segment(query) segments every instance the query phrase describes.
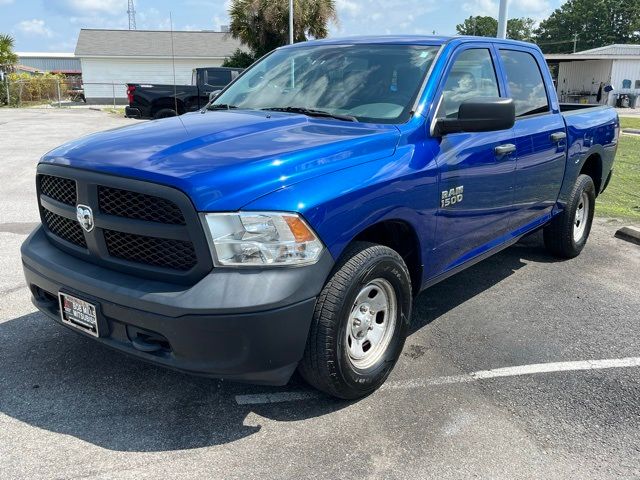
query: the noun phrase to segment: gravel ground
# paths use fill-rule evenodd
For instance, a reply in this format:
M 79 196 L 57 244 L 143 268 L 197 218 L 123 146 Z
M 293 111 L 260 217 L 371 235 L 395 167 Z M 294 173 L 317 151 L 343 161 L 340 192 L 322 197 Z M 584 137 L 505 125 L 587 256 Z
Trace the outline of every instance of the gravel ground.
M 203 477 L 227 479 L 326 478 L 443 479 L 474 478 L 640 478 L 640 370 L 639 366 L 544 373 L 477 379 L 466 374 L 483 370 L 553 362 L 569 362 L 640 357 L 640 247 L 612 238 L 620 222 L 598 218 L 586 249 L 576 260 L 558 262 L 546 254 L 538 234 L 424 292 L 416 301 L 412 332 L 399 363 L 385 388 L 358 402 L 341 402 L 313 393 L 297 377 L 285 388 L 266 388 L 192 377 L 147 365 L 102 347 L 46 319 L 31 306 L 22 278 L 18 247 L 38 221 L 33 179 L 36 160 L 50 148 L 83 134 L 136 122 L 89 110 L 0 110 L 0 137 L 2 192 L 0 199 L 0 291 L 4 300 L 0 305 L 0 478 L 182 478 Z M 263 403 L 243 404 L 249 398 Z

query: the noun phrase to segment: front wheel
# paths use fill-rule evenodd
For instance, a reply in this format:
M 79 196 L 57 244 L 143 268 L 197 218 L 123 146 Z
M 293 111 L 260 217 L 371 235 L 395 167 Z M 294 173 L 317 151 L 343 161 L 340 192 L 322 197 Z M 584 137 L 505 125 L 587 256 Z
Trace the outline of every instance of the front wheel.
M 402 351 L 410 320 L 412 298 L 410 277 L 406 265 L 398 253 L 388 247 L 359 241 L 351 246 L 343 256 L 318 298 L 308 340 L 299 370 L 305 380 L 314 387 L 336 397 L 347 399 L 353 399 L 365 396 L 377 389 L 387 378 Z
M 590 176 L 580 174 L 570 194 L 565 210 L 553 219 L 544 229 L 544 240 L 546 248 L 554 255 L 563 258 L 573 258 L 580 254 L 586 243 L 591 229 L 595 206 L 595 186 Z

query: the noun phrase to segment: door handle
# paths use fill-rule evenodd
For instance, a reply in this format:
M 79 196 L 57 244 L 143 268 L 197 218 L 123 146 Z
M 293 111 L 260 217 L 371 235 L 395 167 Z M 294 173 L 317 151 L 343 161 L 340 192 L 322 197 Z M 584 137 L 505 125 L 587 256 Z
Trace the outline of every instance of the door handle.
M 567 136 L 565 132 L 558 132 L 551 134 L 551 136 L 550 137 L 552 142 L 557 143 L 558 143 L 563 140 L 566 139 Z
M 516 146 L 513 144 L 504 144 L 495 147 L 494 151 L 497 157 L 498 156 L 502 156 L 510 154 L 516 151 Z

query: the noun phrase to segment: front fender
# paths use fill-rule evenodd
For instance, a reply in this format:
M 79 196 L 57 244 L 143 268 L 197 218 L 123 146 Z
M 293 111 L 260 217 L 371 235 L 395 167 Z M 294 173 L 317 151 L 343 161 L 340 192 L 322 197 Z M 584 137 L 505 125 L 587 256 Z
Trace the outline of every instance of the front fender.
M 437 168 L 431 152 L 426 147 L 423 151 L 415 145 L 407 144 L 399 147 L 393 156 L 333 172 L 274 192 L 246 205 L 242 210 L 269 211 L 293 211 L 301 213 L 324 242 L 334 259 L 338 259 L 346 247 L 360 232 L 377 223 L 387 220 L 400 220 L 409 224 L 415 231 L 420 242 L 421 258 L 425 258 L 427 253 L 433 246 L 435 230 L 435 217 L 438 201 Z

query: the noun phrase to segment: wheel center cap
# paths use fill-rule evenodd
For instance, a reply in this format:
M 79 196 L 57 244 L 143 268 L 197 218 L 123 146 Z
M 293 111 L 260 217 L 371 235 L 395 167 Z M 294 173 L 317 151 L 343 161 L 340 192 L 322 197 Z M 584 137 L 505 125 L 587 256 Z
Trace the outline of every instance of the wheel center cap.
M 373 320 L 373 316 L 368 308 L 366 309 L 359 309 L 356 313 L 352 321 L 352 326 L 351 324 L 353 338 L 354 337 L 358 339 L 363 339 L 371 328 Z

